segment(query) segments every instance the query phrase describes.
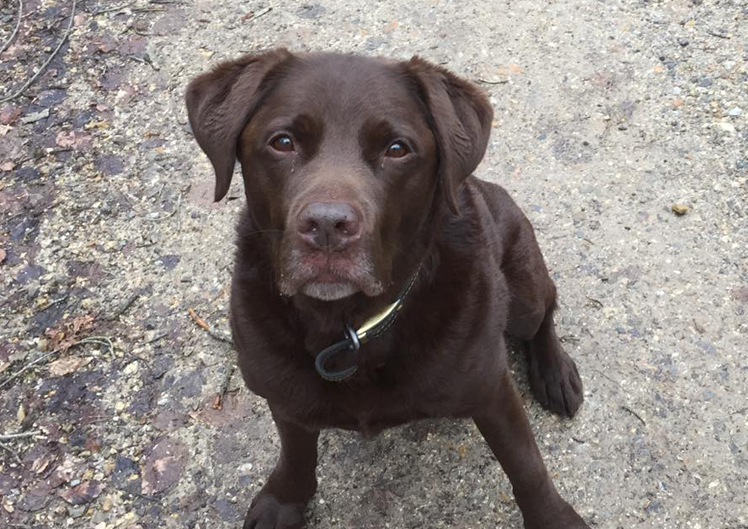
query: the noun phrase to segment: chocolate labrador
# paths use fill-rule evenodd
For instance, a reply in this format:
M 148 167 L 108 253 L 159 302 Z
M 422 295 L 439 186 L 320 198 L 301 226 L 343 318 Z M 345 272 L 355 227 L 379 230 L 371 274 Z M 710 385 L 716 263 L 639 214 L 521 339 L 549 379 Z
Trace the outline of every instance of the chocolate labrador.
M 282 49 L 225 62 L 190 82 L 185 98 L 193 133 L 215 169 L 215 200 L 226 196 L 238 158 L 248 203 L 240 218 L 231 299 L 231 326 L 241 370 L 248 389 L 267 400 L 281 440 L 280 459 L 246 514 L 244 529 L 286 529 L 303 527 L 303 509 L 316 490 L 317 439 L 321 428 L 345 428 L 373 435 L 385 428 L 428 417 L 472 418 L 509 478 L 527 529 L 588 528 L 584 521 L 557 492 L 544 465 L 507 364 L 505 332 L 525 342 L 532 391 L 543 406 L 571 418 L 583 402 L 582 384 L 573 360 L 565 353 L 554 330 L 555 291 L 529 221 L 503 188 L 470 175 L 484 155 L 492 125 L 492 109 L 485 95 L 470 83 L 418 57 L 405 62 L 330 53 L 294 54 Z

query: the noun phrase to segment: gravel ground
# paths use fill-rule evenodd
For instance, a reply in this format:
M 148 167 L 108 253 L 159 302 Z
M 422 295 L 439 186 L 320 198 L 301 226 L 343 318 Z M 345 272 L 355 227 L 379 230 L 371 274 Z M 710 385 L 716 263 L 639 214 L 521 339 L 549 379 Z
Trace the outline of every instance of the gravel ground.
M 0 107 L 0 526 L 12 528 L 234 528 L 274 463 L 279 445 L 266 405 L 243 389 L 239 375 L 232 376 L 233 350 L 225 340 L 234 220 L 244 198 L 237 178 L 227 200 L 212 205 L 212 170 L 190 135 L 181 96 L 188 79 L 219 60 L 282 44 L 296 50 L 339 50 L 407 58 L 417 53 L 483 85 L 497 109 L 493 137 L 478 176 L 504 184 L 531 218 L 560 293 L 559 330 L 584 379 L 586 402 L 574 421 L 558 420 L 531 399 L 519 357 L 513 360 L 531 421 L 557 486 L 594 528 L 748 528 L 748 316 L 748 7 L 744 0 L 588 0 L 428 1 L 284 3 L 229 0 L 123 2 L 79 1 L 68 41 L 24 96 Z M 521 527 L 508 482 L 471 423 L 434 421 L 388 431 L 370 442 L 335 430 L 322 434 L 319 490 L 307 512 L 310 528 Z M 72 1 L 26 0 L 19 33 L 0 57 L 0 98 L 22 85 L 55 47 L 66 27 Z M 0 2 L 0 44 L 15 26 L 17 3 Z

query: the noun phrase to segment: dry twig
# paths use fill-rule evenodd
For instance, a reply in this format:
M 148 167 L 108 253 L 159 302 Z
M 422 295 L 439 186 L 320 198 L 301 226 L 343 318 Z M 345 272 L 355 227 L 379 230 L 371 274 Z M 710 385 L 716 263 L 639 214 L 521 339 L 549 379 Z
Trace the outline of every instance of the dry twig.
M 644 420 L 638 413 L 631 409 L 626 406 L 621 405 L 621 409 L 631 414 L 635 417 L 645 426 L 646 426 L 646 422 Z
M 188 308 L 188 313 L 194 322 L 200 327 L 208 333 L 208 335 L 217 340 L 233 345 L 233 342 L 230 337 L 226 336 L 211 329 L 209 324 L 204 320 L 198 316 L 196 312 L 192 308 Z
M 223 381 L 219 390 L 214 399 L 213 405 L 213 409 L 218 410 L 222 410 L 223 400 L 228 389 L 230 382 L 235 370 L 235 366 L 232 364 L 229 369 Z
M 44 355 L 29 363 L 20 370 L 5 380 L 4 382 L 0 383 L 0 389 L 6 386 L 11 382 L 19 377 L 27 371 L 31 369 L 35 366 L 47 360 L 54 355 L 60 352 L 62 348 L 57 349 Z
M 210 328 L 208 324 L 202 319 L 198 316 L 194 309 L 190 307 L 189 309 L 188 307 L 188 313 L 195 323 L 200 327 L 207 331 L 209 331 Z
M 490 85 L 495 85 L 506 84 L 510 81 L 507 79 L 502 79 L 494 81 L 487 80 L 485 79 L 479 78 L 475 80 L 479 83 Z
M 252 20 L 254 20 L 268 13 L 272 10 L 272 7 L 268 7 L 264 9 L 253 15 L 247 19 L 246 18 L 247 21 Z
M 0 54 L 2 54 L 10 45 L 14 39 L 20 27 L 23 11 L 24 5 L 23 0 L 19 0 L 18 15 L 16 24 L 11 34 L 6 42 L 0 48 Z
M 72 344 L 60 347 L 32 361 L 27 364 L 17 372 L 9 377 L 0 384 L 0 389 L 4 388 L 14 380 L 18 378 L 26 372 L 46 361 L 53 356 L 61 352 L 82 344 L 91 343 L 108 346 L 112 353 L 114 350 L 113 343 L 108 337 L 102 336 L 92 336 L 90 337 L 84 338 Z
M 111 321 L 116 319 L 128 310 L 128 309 L 141 294 L 141 290 L 137 290 L 132 294 L 111 314 L 105 317 L 106 320 Z
M 108 8 L 97 10 L 92 13 L 92 16 L 96 16 L 102 14 L 119 11 L 123 10 L 135 4 L 135 1 L 132 1 L 117 7 Z
M 22 432 L 7 434 L 0 434 L 0 441 L 4 441 L 16 439 L 32 437 L 43 433 L 39 431 L 32 431 L 30 432 Z
M 23 94 L 27 88 L 33 84 L 36 80 L 46 69 L 55 57 L 67 39 L 72 29 L 73 25 L 77 2 L 77 0 L 73 0 L 68 25 L 58 45 L 39 69 L 23 86 L 14 93 L 1 99 L 0 98 L 0 103 L 4 103 L 12 100 Z
M 0 448 L 1 448 L 7 451 L 12 455 L 19 465 L 21 465 L 22 461 L 18 453 L 14 450 L 8 446 L 0 442 Z
M 731 39 L 731 36 L 721 31 L 715 30 L 708 30 L 707 33 L 712 36 L 723 39 Z

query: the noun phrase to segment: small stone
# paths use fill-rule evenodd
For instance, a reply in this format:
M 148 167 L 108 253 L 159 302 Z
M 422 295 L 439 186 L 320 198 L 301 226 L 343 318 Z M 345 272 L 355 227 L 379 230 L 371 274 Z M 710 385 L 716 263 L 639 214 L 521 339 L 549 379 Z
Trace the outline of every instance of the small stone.
M 0 111 L 0 124 L 7 125 L 11 124 L 19 118 L 21 114 L 21 109 L 15 105 L 5 105 Z
M 126 406 L 126 405 L 124 402 L 120 401 L 115 404 L 115 410 L 118 412 L 120 412 L 124 410 Z
M 671 209 L 676 215 L 681 216 L 685 215 L 690 209 L 688 206 L 681 204 L 676 204 L 678 203 L 671 205 Z
M 33 123 L 42 119 L 49 117 L 50 113 L 49 108 L 46 108 L 38 112 L 28 114 L 20 119 L 21 123 L 28 124 Z
M 678 41 L 678 42 L 681 47 L 685 47 L 689 45 L 689 40 L 684 38 L 680 38 Z
M 735 132 L 735 128 L 733 124 L 725 122 L 721 122 L 718 124 L 721 129 L 727 132 Z
M 85 505 L 79 505 L 77 506 L 72 506 L 68 507 L 68 511 L 69 515 L 73 518 L 79 518 L 84 515 L 88 507 Z
M 728 115 L 734 117 L 738 116 L 742 113 L 742 109 L 738 107 L 733 107 L 728 111 Z
M 138 361 L 134 361 L 130 363 L 124 368 L 123 372 L 128 375 L 133 375 L 137 373 L 139 369 L 139 366 Z

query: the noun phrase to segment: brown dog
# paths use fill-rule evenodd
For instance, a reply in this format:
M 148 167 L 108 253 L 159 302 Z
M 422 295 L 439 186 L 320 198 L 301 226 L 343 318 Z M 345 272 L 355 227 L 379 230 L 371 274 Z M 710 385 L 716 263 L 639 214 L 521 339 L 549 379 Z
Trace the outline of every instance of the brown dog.
M 244 529 L 282 529 L 303 527 L 303 507 L 316 491 L 317 440 L 320 429 L 334 427 L 374 434 L 385 428 L 428 417 L 472 417 L 511 481 L 527 529 L 588 528 L 556 491 L 542 461 L 506 361 L 504 331 L 526 341 L 531 387 L 537 399 L 551 411 L 572 417 L 582 402 L 582 385 L 574 363 L 563 350 L 554 331 L 555 286 L 549 276 L 529 222 L 504 189 L 470 176 L 483 156 L 491 130 L 492 110 L 485 96 L 471 84 L 417 57 L 405 62 L 332 54 L 295 55 L 280 49 L 222 64 L 190 83 L 186 97 L 192 130 L 216 171 L 216 201 L 227 193 L 237 157 L 241 164 L 248 205 L 241 217 L 231 299 L 231 326 L 244 379 L 251 390 L 267 400 L 283 445 L 278 463 L 247 513 Z

